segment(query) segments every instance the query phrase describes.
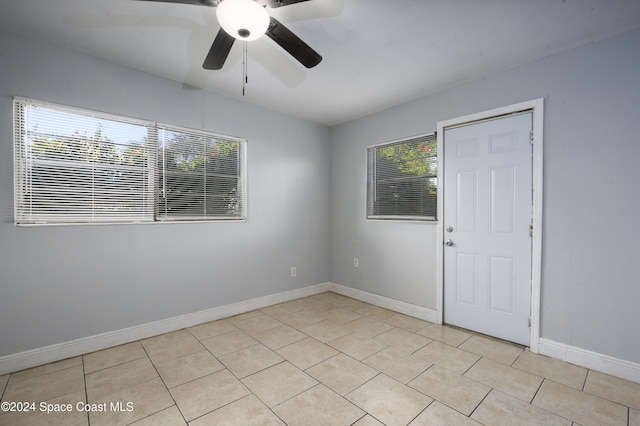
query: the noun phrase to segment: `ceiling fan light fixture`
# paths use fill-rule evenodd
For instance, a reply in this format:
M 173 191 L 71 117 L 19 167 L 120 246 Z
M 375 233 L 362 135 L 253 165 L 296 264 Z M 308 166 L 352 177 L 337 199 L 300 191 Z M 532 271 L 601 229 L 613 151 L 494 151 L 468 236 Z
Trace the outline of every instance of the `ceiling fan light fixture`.
M 246 41 L 250 41 L 258 39 L 265 33 L 268 28 L 270 19 L 266 9 L 254 0 L 224 0 L 217 6 L 216 13 L 218 21 L 225 32 L 236 39 Z

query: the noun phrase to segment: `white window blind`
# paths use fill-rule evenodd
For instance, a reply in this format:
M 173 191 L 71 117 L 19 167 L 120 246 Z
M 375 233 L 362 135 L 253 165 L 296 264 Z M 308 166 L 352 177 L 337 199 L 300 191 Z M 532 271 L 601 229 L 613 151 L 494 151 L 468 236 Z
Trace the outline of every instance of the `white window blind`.
M 160 126 L 155 123 L 24 99 L 15 98 L 14 103 L 14 207 L 16 224 L 124 223 L 181 220 L 244 219 L 244 140 L 217 136 L 204 132 Z
M 245 218 L 244 197 L 244 145 L 241 140 L 170 126 L 160 125 L 158 129 L 160 169 L 160 186 L 157 210 L 159 220 L 185 220 L 219 218 Z
M 367 218 L 372 219 L 398 219 L 421 220 L 435 220 L 437 211 L 437 177 L 436 136 L 431 134 L 368 148 L 368 195 Z
M 143 221 L 153 218 L 153 192 L 149 192 L 153 187 L 154 178 L 152 164 L 154 151 L 150 147 L 147 123 L 58 106 L 24 100 L 16 100 L 14 109 L 15 137 L 15 222 L 24 224 L 43 223 L 94 223 L 98 222 Z

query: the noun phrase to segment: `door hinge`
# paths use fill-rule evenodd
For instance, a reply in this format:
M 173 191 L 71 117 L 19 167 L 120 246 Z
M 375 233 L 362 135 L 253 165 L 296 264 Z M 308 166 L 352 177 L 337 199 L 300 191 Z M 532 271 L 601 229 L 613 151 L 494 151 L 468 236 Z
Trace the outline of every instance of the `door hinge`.
M 530 143 L 533 144 L 534 140 L 534 132 L 532 131 L 530 131 Z
M 531 238 L 533 235 L 533 224 L 530 224 L 529 227 L 529 232 Z
M 528 325 L 530 329 L 532 325 L 532 319 L 530 315 L 528 318 Z

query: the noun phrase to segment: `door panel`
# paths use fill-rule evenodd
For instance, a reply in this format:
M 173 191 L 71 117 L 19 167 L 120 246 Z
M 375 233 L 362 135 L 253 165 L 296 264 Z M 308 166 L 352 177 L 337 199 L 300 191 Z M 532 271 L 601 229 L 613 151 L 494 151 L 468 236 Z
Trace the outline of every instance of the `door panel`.
M 515 259 L 512 257 L 498 256 L 491 256 L 490 261 L 489 298 L 490 304 L 489 308 L 493 311 L 513 315 L 515 312 Z
M 515 209 L 516 203 L 516 195 L 515 191 L 516 187 L 516 169 L 512 166 L 496 168 L 491 169 L 490 193 L 491 203 L 491 209 L 490 213 L 491 227 L 490 231 L 492 235 L 514 236 L 515 228 L 516 213 Z
M 529 234 L 532 211 L 532 150 L 530 142 L 530 132 L 532 128 L 532 113 L 528 112 L 444 130 L 444 223 L 446 243 L 444 249 L 444 322 L 523 344 L 529 344 L 529 320 L 531 281 L 531 240 Z
M 476 306 L 477 304 L 478 262 L 477 255 L 468 253 L 462 253 L 458 252 L 456 255 L 456 281 L 457 285 L 456 290 L 456 299 L 457 303 L 464 304 L 471 306 Z
M 466 204 L 464 209 L 456 209 L 456 229 L 460 232 L 476 232 L 477 228 L 477 198 L 478 187 L 477 189 L 478 175 L 477 170 L 457 172 L 456 184 L 457 190 L 456 189 L 457 196 L 456 205 Z

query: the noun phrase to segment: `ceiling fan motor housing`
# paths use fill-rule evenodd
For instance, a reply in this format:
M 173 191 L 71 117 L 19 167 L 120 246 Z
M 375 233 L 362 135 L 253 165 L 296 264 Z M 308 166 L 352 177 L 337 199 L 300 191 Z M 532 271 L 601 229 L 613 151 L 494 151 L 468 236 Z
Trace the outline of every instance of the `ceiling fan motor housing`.
M 221 27 L 232 37 L 245 41 L 251 41 L 259 38 L 267 31 L 269 24 L 269 15 L 263 6 L 252 0 L 224 0 L 218 6 L 216 10 L 216 14 Z

